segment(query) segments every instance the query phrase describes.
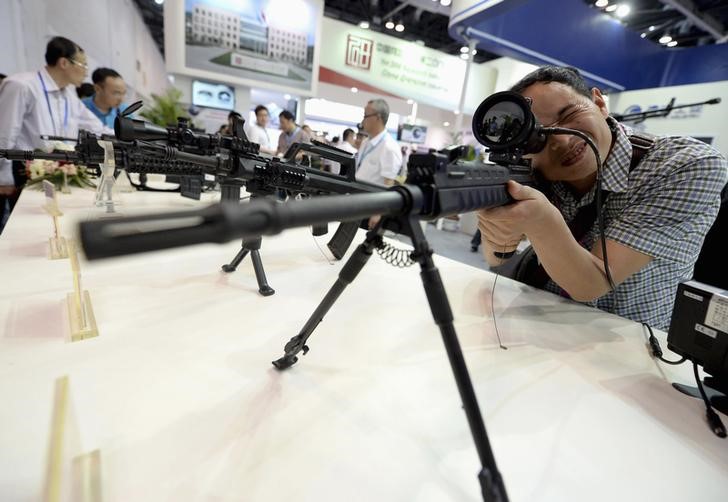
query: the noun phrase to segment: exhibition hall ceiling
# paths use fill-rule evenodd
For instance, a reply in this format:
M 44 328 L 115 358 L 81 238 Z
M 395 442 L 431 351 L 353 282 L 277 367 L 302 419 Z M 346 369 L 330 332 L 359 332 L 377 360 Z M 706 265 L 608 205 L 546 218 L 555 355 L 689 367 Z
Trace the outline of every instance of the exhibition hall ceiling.
M 627 28 L 658 44 L 659 39 L 668 33 L 680 48 L 728 42 L 728 0 L 600 0 L 550 0 L 553 7 L 557 10 L 567 9 L 576 2 L 581 1 L 603 11 L 605 16 L 616 16 L 614 11 L 606 12 L 624 5 L 629 6 L 628 14 L 618 19 Z M 365 25 L 369 29 L 416 43 L 453 55 L 461 54 L 462 42 L 453 40 L 448 33 L 448 24 L 451 7 L 449 1 L 421 0 L 324 0 L 324 13 L 326 17 L 355 25 Z M 158 4 L 156 0 L 134 0 L 152 34 L 153 38 L 164 54 L 164 38 L 163 5 Z M 477 64 L 500 57 L 479 48 L 473 59 Z
M 728 35 L 728 1 L 724 0 L 631 0 L 609 1 L 581 0 L 595 8 L 603 10 L 607 15 L 614 15 L 629 29 L 656 43 L 666 34 L 676 42 L 675 46 L 686 47 L 714 44 Z M 616 9 L 621 5 L 630 6 L 624 16 L 616 16 Z M 606 12 L 613 8 L 614 12 Z
M 453 55 L 459 55 L 462 44 L 452 39 L 447 33 L 450 7 L 431 0 L 324 0 L 324 16 L 351 24 L 358 25 L 363 22 L 369 23 L 369 29 L 416 43 L 420 40 L 425 46 Z M 155 0 L 134 0 L 161 51 L 164 55 L 164 38 L 163 5 L 157 4 Z M 490 53 L 478 51 L 473 59 L 477 64 L 499 57 Z M 389 20 L 396 26 L 390 29 L 386 27 Z M 398 32 L 395 27 L 401 23 L 404 29 Z

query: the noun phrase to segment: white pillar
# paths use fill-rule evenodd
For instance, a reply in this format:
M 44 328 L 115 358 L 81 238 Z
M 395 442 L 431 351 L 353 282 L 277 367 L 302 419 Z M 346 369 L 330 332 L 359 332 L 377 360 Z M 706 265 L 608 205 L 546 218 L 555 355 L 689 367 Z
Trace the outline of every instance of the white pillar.
M 476 40 L 472 39 L 468 43 L 468 57 L 466 65 L 466 69 L 464 79 L 462 86 L 458 108 L 458 113 L 455 122 L 455 133 L 461 132 L 464 112 L 463 112 L 468 83 L 471 67 L 474 57 L 472 53 L 476 46 Z

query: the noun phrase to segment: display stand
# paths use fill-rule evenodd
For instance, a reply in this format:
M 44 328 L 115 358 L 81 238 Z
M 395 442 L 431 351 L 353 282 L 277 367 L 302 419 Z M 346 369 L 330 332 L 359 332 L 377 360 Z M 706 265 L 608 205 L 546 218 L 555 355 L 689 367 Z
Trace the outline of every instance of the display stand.
M 101 474 L 101 452 L 97 449 L 86 453 L 76 454 L 80 449 L 80 440 L 77 427 L 72 411 L 69 388 L 69 377 L 63 376 L 55 381 L 54 403 L 51 424 L 43 501 L 48 502 L 101 502 L 102 497 Z
M 81 276 L 76 247 L 72 240 L 68 245 L 73 277 L 74 291 L 67 294 L 67 302 L 71 333 L 71 341 L 78 341 L 98 336 L 98 331 L 94 315 L 89 292 L 82 290 L 81 281 Z
M 58 218 L 63 215 L 59 208 L 57 203 L 55 186 L 46 180 L 43 180 L 43 187 L 46 199 L 46 203 L 41 207 L 52 217 L 53 225 L 53 235 L 49 240 L 49 252 L 51 260 L 68 258 L 67 242 L 60 234 Z
M 105 207 L 107 213 L 115 213 L 115 206 L 113 198 L 113 194 L 115 190 L 115 180 L 114 176 L 115 170 L 115 160 L 113 146 L 112 142 L 99 140 L 98 143 L 104 150 L 104 162 L 100 167 L 101 175 L 99 183 L 97 188 L 95 200 L 95 205 L 99 207 Z
M 63 172 L 63 181 L 61 189 L 62 194 L 70 194 L 71 192 L 70 186 L 68 182 L 68 177 L 66 172 Z
M 115 190 L 120 193 L 131 193 L 135 190 L 130 181 L 126 169 L 120 169 L 116 178 L 115 183 Z

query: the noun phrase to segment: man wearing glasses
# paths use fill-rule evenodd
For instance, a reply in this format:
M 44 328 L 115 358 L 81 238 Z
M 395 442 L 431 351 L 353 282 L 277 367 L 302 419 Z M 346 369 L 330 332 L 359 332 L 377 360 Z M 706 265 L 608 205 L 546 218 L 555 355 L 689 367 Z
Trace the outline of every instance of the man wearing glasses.
M 99 134 L 113 134 L 113 130 L 104 126 L 84 105 L 77 96 L 76 89 L 86 78 L 88 69 L 86 54 L 77 44 L 63 37 L 54 37 L 48 42 L 45 55 L 46 66 L 37 71 L 17 74 L 7 77 L 0 86 L 0 149 L 29 149 L 46 148 L 47 143 L 41 139 L 41 134 L 72 138 L 77 136 L 80 128 Z M 24 183 L 24 169 L 21 165 L 14 169 L 10 161 L 0 160 L 0 229 L 15 204 Z
M 386 124 L 389 117 L 389 107 L 385 100 L 379 99 L 368 101 L 360 128 L 368 134 L 368 138 L 361 143 L 356 160 L 356 180 L 366 181 L 383 185 L 393 185 L 402 167 L 402 154 L 399 146 L 396 141 L 386 130 Z
M 92 77 L 94 92 L 93 96 L 88 97 L 81 99 L 87 108 L 107 127 L 113 129 L 115 118 L 127 108 L 123 103 L 127 90 L 125 82 L 119 73 L 112 69 L 108 68 L 98 68 L 93 72 Z

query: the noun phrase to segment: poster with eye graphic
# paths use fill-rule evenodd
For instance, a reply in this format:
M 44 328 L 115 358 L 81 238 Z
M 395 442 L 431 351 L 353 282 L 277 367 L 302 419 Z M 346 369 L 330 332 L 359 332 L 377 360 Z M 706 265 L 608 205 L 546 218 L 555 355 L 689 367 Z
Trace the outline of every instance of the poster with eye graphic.
M 171 29 L 165 40 L 168 71 L 223 82 L 287 91 L 305 95 L 314 93 L 318 74 L 318 55 L 316 49 L 323 12 L 323 0 L 173 0 L 165 2 L 165 33 Z

